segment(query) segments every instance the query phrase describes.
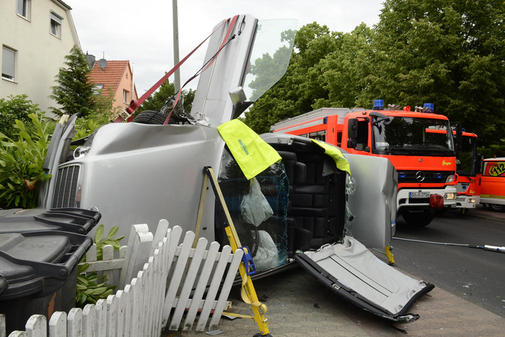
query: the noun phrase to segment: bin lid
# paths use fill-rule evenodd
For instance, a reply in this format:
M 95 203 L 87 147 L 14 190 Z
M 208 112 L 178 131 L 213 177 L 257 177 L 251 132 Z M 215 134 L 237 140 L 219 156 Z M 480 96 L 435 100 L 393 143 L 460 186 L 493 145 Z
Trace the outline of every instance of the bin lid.
M 91 239 L 86 236 L 73 233 L 57 231 L 41 231 L 37 232 L 11 233 L 0 233 L 0 277 L 6 281 L 7 285 L 0 294 L 0 301 L 39 293 L 43 295 L 61 287 L 92 243 Z
M 21 232 L 47 230 L 58 230 L 83 234 L 87 234 L 98 222 L 101 216 L 99 212 L 89 210 L 74 208 L 64 208 L 60 209 L 53 209 L 15 210 L 3 212 L 0 217 L 0 233 Z

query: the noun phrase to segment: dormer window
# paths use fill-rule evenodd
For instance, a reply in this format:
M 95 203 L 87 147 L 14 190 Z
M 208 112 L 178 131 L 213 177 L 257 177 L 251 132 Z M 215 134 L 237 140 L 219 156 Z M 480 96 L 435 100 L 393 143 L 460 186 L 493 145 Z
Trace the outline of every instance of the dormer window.
M 28 20 L 30 20 L 31 14 L 31 0 L 17 0 L 17 14 L 22 17 Z
M 61 38 L 61 33 L 62 17 L 53 12 L 51 12 L 50 15 L 50 33 L 54 36 L 58 38 Z
M 96 84 L 94 88 L 93 89 L 94 93 L 97 94 L 97 95 L 101 93 L 104 87 L 104 84 Z

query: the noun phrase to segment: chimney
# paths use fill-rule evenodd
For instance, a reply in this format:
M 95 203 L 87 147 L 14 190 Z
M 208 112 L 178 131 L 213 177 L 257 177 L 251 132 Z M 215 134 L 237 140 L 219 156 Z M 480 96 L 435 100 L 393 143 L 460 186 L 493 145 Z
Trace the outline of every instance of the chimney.
M 103 58 L 99 60 L 98 61 L 98 66 L 103 70 L 101 71 L 105 71 L 105 69 L 107 66 L 107 61 Z
M 95 56 L 87 53 L 86 54 L 87 61 L 91 70 L 93 68 L 95 63 L 95 58 L 96 60 Z

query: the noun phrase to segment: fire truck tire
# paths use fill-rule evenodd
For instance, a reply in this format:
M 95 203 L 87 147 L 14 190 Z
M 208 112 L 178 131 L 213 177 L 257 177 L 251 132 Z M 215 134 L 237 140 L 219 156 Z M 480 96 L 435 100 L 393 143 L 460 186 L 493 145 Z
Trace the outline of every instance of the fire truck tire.
M 491 209 L 493 209 L 495 211 L 501 212 L 505 211 L 505 207 L 504 205 L 490 204 Z
M 403 217 L 408 225 L 410 225 L 418 227 L 424 227 L 430 224 L 434 217 L 433 213 L 429 210 L 423 210 L 419 211 L 413 210 L 403 210 L 402 213 Z
M 145 110 L 138 114 L 133 120 L 133 122 L 137 123 L 146 124 L 163 124 L 166 118 L 163 114 L 158 111 L 150 110 Z

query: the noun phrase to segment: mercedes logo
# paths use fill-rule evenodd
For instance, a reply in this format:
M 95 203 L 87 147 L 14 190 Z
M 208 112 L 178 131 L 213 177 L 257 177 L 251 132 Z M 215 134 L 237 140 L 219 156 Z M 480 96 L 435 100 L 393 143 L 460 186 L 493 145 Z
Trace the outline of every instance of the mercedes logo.
M 417 181 L 420 183 L 424 181 L 426 177 L 425 176 L 424 172 L 420 171 L 417 171 L 415 176 Z

